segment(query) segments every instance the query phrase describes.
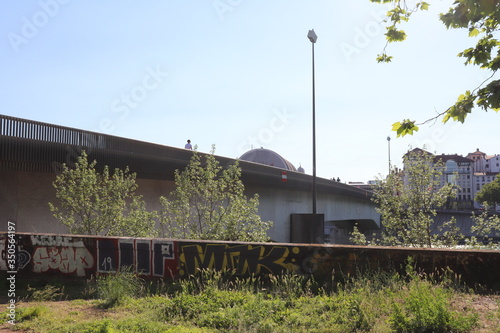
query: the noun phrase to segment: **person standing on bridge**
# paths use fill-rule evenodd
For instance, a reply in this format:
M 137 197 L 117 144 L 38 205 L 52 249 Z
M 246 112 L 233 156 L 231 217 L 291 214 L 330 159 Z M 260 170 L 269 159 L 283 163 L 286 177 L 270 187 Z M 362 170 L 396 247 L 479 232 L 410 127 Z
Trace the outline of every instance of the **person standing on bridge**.
M 186 145 L 185 144 L 185 149 L 193 150 L 192 149 L 191 140 L 188 139 Z

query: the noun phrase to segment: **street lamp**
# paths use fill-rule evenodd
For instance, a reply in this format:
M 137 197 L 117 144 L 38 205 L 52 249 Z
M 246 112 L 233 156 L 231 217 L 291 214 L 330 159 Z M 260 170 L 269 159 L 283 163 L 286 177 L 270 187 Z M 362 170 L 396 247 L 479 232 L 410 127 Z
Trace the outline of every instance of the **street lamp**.
M 388 160 L 389 170 L 389 174 L 390 176 L 391 169 L 391 165 L 390 150 L 390 140 L 391 140 L 390 136 L 387 137 L 388 145 Z
M 316 146 L 315 123 L 315 76 L 314 49 L 314 45 L 317 40 L 317 36 L 313 29 L 308 31 L 307 38 L 311 41 L 312 45 L 312 128 L 313 134 L 312 132 L 313 138 L 313 172 L 312 189 L 313 195 L 312 200 L 313 210 L 312 208 L 313 214 L 316 214 L 316 154 Z

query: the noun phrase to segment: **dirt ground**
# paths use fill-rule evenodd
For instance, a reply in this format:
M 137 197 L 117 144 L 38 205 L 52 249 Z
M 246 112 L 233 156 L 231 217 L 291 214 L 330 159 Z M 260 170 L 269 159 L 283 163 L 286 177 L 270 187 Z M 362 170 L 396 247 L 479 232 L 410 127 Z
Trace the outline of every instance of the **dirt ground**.
M 453 306 L 459 309 L 475 309 L 479 315 L 479 320 L 480 326 L 473 332 L 482 333 L 487 333 L 500 332 L 500 295 L 491 295 L 485 296 L 471 295 L 455 300 Z M 85 314 L 85 317 L 89 319 L 93 318 L 98 319 L 110 315 L 102 309 L 96 307 L 89 303 L 77 303 L 69 301 L 56 301 L 52 302 L 37 302 L 36 305 L 43 305 L 55 309 L 59 309 L 67 313 L 73 311 L 77 311 Z M 0 326 L 0 333 L 14 332 L 21 333 L 34 331 L 17 330 L 13 330 L 11 324 L 6 323 Z M 27 307 L 33 305 L 33 303 L 27 302 L 21 302 L 16 306 L 23 307 Z M 6 306 L 8 303 L 0 301 L 0 306 Z

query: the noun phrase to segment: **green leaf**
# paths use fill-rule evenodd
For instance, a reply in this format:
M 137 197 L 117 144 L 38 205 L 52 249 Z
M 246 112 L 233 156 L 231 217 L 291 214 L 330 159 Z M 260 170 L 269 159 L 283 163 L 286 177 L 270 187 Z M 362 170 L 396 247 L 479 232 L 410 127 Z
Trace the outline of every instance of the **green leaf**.
M 397 133 L 397 137 L 404 136 L 408 134 L 411 135 L 419 129 L 418 126 L 415 125 L 415 121 L 411 121 L 407 119 L 402 122 L 397 122 L 392 125 L 392 131 L 394 131 Z
M 430 3 L 425 2 L 421 2 L 420 5 L 420 9 L 423 10 L 428 10 L 430 5 L 428 4 Z
M 397 122 L 393 124 L 392 127 L 392 131 L 398 131 L 401 126 L 401 122 Z
M 469 37 L 473 37 L 477 36 L 480 32 L 477 28 L 475 28 L 470 31 L 469 32 Z
M 470 91 L 466 91 L 466 93 L 459 96 L 456 103 L 447 110 L 445 114 L 443 119 L 443 123 L 446 123 L 450 119 L 463 123 L 468 115 L 471 112 L 474 105 L 474 102 L 478 95 L 473 95 Z
M 404 41 L 406 38 L 406 34 L 403 30 L 399 30 L 397 29 L 393 26 L 389 27 L 387 27 L 386 37 L 389 42 L 395 42 Z
M 385 54 L 382 54 L 378 55 L 376 59 L 378 63 L 384 62 L 387 63 L 391 62 L 393 57 L 392 56 L 388 56 L 388 55 L 384 53 Z

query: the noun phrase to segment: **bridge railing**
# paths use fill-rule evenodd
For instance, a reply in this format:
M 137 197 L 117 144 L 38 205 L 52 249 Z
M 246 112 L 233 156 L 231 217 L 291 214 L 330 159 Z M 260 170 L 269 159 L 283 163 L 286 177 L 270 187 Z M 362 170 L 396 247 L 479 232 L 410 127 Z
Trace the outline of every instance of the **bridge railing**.
M 172 155 L 173 151 L 172 147 L 113 136 L 105 134 L 82 130 L 3 115 L 0 115 L 0 170 L 7 171 L 14 171 L 49 172 L 54 171 L 54 164 L 74 163 L 81 150 L 85 150 L 92 158 L 109 165 L 113 165 L 113 156 L 120 155 L 126 159 L 126 156 L 147 156 L 154 157 Z

